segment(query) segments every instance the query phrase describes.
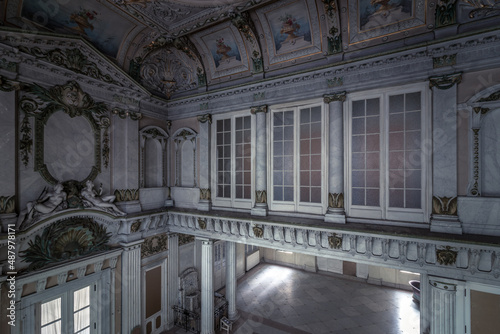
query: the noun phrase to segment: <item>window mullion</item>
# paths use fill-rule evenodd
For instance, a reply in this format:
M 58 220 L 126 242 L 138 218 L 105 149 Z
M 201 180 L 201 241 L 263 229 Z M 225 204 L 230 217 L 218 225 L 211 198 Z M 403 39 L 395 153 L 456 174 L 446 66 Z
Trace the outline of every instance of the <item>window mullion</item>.
M 235 118 L 237 118 L 233 116 L 232 118 L 231 116 L 231 128 L 230 137 L 231 151 L 230 155 L 231 166 L 230 170 L 231 194 L 230 198 L 231 202 L 231 206 L 234 206 L 234 202 L 236 197 L 236 185 L 235 187 L 236 179 L 236 165 L 235 161 L 236 157 L 236 143 L 235 145 L 236 137 L 236 123 Z
M 388 202 L 389 191 L 388 187 L 389 171 L 389 156 L 388 152 L 389 148 L 389 138 L 386 134 L 388 133 L 389 125 L 389 116 L 387 98 L 387 93 L 380 96 L 380 171 L 379 169 L 380 177 L 380 201 L 381 219 L 387 219 Z
M 300 138 L 298 134 L 300 130 L 300 118 L 299 107 L 295 107 L 293 110 L 294 114 L 294 129 L 293 133 L 294 147 L 294 164 L 293 168 L 294 178 L 293 177 L 294 182 L 293 186 L 294 192 L 294 201 L 295 211 L 298 211 L 300 196 L 299 197 L 300 191 Z

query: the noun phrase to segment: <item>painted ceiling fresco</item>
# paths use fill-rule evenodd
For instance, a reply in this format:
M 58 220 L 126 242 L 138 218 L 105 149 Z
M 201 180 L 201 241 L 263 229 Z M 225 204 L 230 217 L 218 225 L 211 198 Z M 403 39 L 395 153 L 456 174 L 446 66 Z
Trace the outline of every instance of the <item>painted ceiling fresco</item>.
M 195 92 L 207 86 L 244 80 L 248 81 L 279 73 L 284 68 L 295 67 L 299 70 L 323 64 L 330 59 L 342 60 L 347 53 L 404 40 L 405 44 L 436 29 L 459 21 L 463 22 L 500 14 L 500 8 L 486 6 L 484 1 L 374 0 L 138 0 L 108 0 L 68 1 L 10 0 L 5 2 L 5 14 L 0 19 L 4 26 L 44 33 L 54 33 L 84 40 L 116 63 L 131 76 L 154 94 L 169 99 Z

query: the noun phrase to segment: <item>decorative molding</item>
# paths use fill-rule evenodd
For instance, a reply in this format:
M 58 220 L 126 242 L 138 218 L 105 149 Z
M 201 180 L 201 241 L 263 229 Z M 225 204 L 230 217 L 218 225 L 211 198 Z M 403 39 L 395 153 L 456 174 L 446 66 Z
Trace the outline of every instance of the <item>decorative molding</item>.
M 496 91 L 498 92 L 495 92 L 486 97 L 480 99 L 476 102 L 487 102 L 496 101 L 500 100 L 500 91 Z
M 168 249 L 168 238 L 167 234 L 159 234 L 161 235 L 156 235 L 145 239 L 141 246 L 141 258 L 149 257 L 149 256 L 160 253 Z
M 333 77 L 335 78 L 327 79 L 327 81 L 326 79 L 328 88 L 339 87 L 343 85 L 344 78 L 342 77 Z
M 130 201 L 134 201 L 139 200 L 139 189 L 117 189 L 114 191 L 114 195 L 116 198 L 116 202 Z
M 265 100 L 265 92 L 257 92 L 259 93 L 254 93 L 253 96 L 253 101 L 256 101 Z
M 13 195 L 11 196 L 0 196 L 0 214 L 7 214 L 14 213 L 15 211 L 15 196 Z
M 345 91 L 343 92 L 335 93 L 331 94 L 327 94 L 323 95 L 323 99 L 324 103 L 329 103 L 337 101 L 344 102 L 346 99 L 346 93 Z
M 337 10 L 336 1 L 334 0 L 322 0 L 322 1 L 324 5 L 325 11 L 331 18 Z
M 456 65 L 456 58 L 457 54 L 454 54 L 450 55 L 445 55 L 438 57 L 433 57 L 433 67 L 434 69 L 439 68 Z
M 21 89 L 24 85 L 18 81 L 10 80 L 0 75 L 0 90 L 6 92 L 8 92 Z
M 447 246 L 443 249 L 436 249 L 436 259 L 439 264 L 444 265 L 454 265 L 456 262 L 457 257 L 458 253 L 457 251 L 452 250 L 450 246 Z
M 116 115 L 122 119 L 126 119 L 128 117 L 132 120 L 136 121 L 141 119 L 143 114 L 134 112 L 128 110 L 124 110 L 117 107 L 116 107 L 111 110 L 111 111 L 113 115 Z
M 73 217 L 62 220 L 56 221 L 44 229 L 41 235 L 36 235 L 36 237 L 28 242 L 28 248 L 20 253 L 24 261 L 30 263 L 27 270 L 30 271 L 42 268 L 47 265 L 75 258 L 95 252 L 109 249 L 107 243 L 110 238 L 110 233 L 107 233 L 106 227 L 100 225 L 89 218 L 79 217 Z
M 230 14 L 231 22 L 246 39 L 252 44 L 256 41 L 255 35 L 255 28 L 248 12 L 244 12 L 238 13 L 232 12 Z
M 255 236 L 255 237 L 259 238 L 263 238 L 264 233 L 264 229 L 260 226 L 254 226 L 252 227 L 253 233 Z
M 254 193 L 256 193 L 256 200 L 255 198 L 256 203 L 265 204 L 267 204 L 267 194 L 266 190 L 258 190 Z
M 14 62 L 11 62 L 5 59 L 6 58 L 1 58 L 3 59 L 0 59 L 0 68 L 3 69 L 4 69 L 10 72 L 17 73 L 17 66 L 18 64 Z
M 205 114 L 203 115 L 199 115 L 197 118 L 200 123 L 204 123 L 209 122 L 207 123 L 212 124 L 212 115 L 210 114 Z
M 438 0 L 436 7 L 436 15 L 435 13 L 436 19 L 435 24 L 437 28 L 451 25 L 456 24 L 456 4 L 457 0 Z
M 142 223 L 140 220 L 137 220 L 133 222 L 130 226 L 130 231 L 131 233 L 135 233 L 135 232 L 139 231 L 140 228 Z
M 480 143 L 479 136 L 479 128 L 473 128 L 473 172 L 472 170 L 473 176 L 473 182 L 472 186 L 470 190 L 470 194 L 473 196 L 480 196 L 479 185 L 479 177 L 480 173 L 479 164 L 479 147 Z
M 429 88 L 437 87 L 438 89 L 445 90 L 451 88 L 453 85 L 457 84 L 457 85 L 461 82 L 462 78 L 462 73 L 460 72 L 461 73 L 456 73 L 448 75 L 437 76 L 429 77 Z
M 204 200 L 209 201 L 211 200 L 211 192 L 210 188 L 200 188 L 200 200 Z
M 186 244 L 191 243 L 195 241 L 195 236 L 187 234 L 179 234 L 178 237 L 178 246 L 181 246 Z
M 57 66 L 60 66 L 80 74 L 82 74 L 101 81 L 119 86 L 123 86 L 121 83 L 115 80 L 108 74 L 103 74 L 96 64 L 88 60 L 88 57 L 85 55 L 77 48 L 62 50 L 58 48 L 49 51 L 45 51 L 38 47 L 34 47 L 30 48 L 25 46 L 20 46 L 18 50 L 34 56 L 38 59 L 45 60 Z
M 469 17 L 472 18 L 476 17 L 476 13 L 478 17 L 482 16 L 486 17 L 489 16 L 498 15 L 500 12 L 500 2 L 496 1 L 482 0 L 462 0 L 462 3 L 467 4 L 475 8 L 469 12 Z
M 251 114 L 256 114 L 260 112 L 265 113 L 269 112 L 268 111 L 268 105 L 262 105 L 260 106 L 254 106 L 250 108 L 250 109 Z
M 198 218 L 198 224 L 200 229 L 205 230 L 207 226 L 206 224 L 206 220 L 201 218 Z
M 328 243 L 330 248 L 335 249 L 339 249 L 343 246 L 342 245 L 343 240 L 341 236 L 339 236 L 335 233 L 333 233 L 333 235 L 328 236 Z
M 330 55 L 340 53 L 343 51 L 342 46 L 342 37 L 340 32 L 339 29 L 334 26 L 329 30 L 329 36 L 327 37 L 328 43 L 328 54 Z
M 263 59 L 260 54 L 257 50 L 254 50 L 252 53 L 252 58 L 251 56 L 253 67 L 253 73 L 259 73 L 263 72 L 264 68 L 263 65 Z
M 344 208 L 344 197 L 343 193 L 329 193 L 328 196 L 328 207 L 331 208 Z
M 21 160 L 26 168 L 28 166 L 30 154 L 32 153 L 33 142 L 31 125 L 27 113 L 24 118 L 20 128 L 21 136 L 19 147 L 20 152 L 21 156 Z
M 432 213 L 434 214 L 445 215 L 451 215 L 456 216 L 458 207 L 457 197 L 443 197 L 433 196 L 432 201 Z

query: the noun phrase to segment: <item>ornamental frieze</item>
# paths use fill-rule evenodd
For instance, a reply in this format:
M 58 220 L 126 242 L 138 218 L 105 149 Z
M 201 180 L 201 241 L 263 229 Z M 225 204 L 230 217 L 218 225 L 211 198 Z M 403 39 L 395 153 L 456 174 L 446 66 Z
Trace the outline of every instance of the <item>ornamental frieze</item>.
M 168 238 L 167 234 L 162 234 L 160 235 L 156 235 L 145 239 L 141 247 L 141 258 L 145 258 L 162 252 L 168 250 Z

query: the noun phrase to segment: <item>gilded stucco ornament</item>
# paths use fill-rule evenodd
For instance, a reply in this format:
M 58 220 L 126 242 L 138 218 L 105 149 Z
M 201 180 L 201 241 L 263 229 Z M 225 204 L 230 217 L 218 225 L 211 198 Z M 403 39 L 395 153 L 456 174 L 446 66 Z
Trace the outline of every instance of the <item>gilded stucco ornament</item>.
M 253 228 L 252 226 L 253 232 L 255 236 L 255 237 L 260 238 L 262 238 L 264 233 L 264 231 L 262 227 L 260 226 L 253 226 Z
M 42 268 L 47 265 L 89 254 L 94 252 L 101 251 L 108 249 L 107 243 L 111 234 L 107 232 L 105 227 L 88 218 L 78 217 L 73 217 L 64 220 L 60 220 L 52 224 L 44 229 L 41 235 L 37 235 L 34 240 L 28 241 L 28 247 L 25 251 L 21 251 L 20 255 L 23 261 L 30 263 L 27 270 L 30 271 Z
M 207 224 L 205 219 L 199 218 L 198 219 L 199 228 L 201 229 L 204 230 L 207 228 Z
M 200 200 L 205 200 L 210 201 L 211 199 L 211 192 L 210 188 L 200 188 Z
M 346 99 L 346 92 L 344 91 L 345 92 L 340 92 L 336 93 L 328 94 L 323 95 L 323 99 L 324 103 L 329 103 L 337 101 L 344 102 Z
M 432 201 L 432 213 L 434 214 L 445 215 L 457 215 L 457 210 L 458 206 L 457 197 L 443 197 L 433 196 Z
M 145 239 L 141 246 L 141 258 L 149 257 L 150 256 L 167 250 L 168 248 L 168 238 L 167 234 L 162 234 L 160 235 L 156 235 Z
M 456 22 L 456 4 L 457 0 L 439 0 L 437 4 L 436 9 L 435 20 L 437 28 L 455 24 Z
M 141 226 L 141 221 L 139 220 L 137 220 L 131 224 L 130 229 L 131 233 L 135 233 L 135 232 L 139 231 L 139 230 Z
M 267 204 L 267 194 L 266 190 L 257 190 L 256 193 L 256 203 Z
M 329 208 L 344 208 L 344 198 L 343 193 L 329 193 L 328 198 L 328 204 Z
M 342 237 L 337 235 L 335 232 L 333 235 L 328 236 L 328 243 L 331 249 L 340 249 L 342 246 Z
M 116 115 L 122 119 L 126 119 L 128 117 L 132 120 L 136 121 L 141 119 L 142 118 L 142 114 L 140 113 L 127 110 L 124 110 L 117 107 L 116 107 L 111 110 L 111 112 L 115 115 Z
M 11 80 L 4 77 L 0 75 L 0 90 L 6 92 L 8 92 L 21 89 L 23 86 L 23 84 L 17 81 Z
M 200 123 L 204 123 L 209 122 L 207 123 L 212 124 L 212 115 L 210 114 L 205 114 L 203 115 L 199 115 L 197 118 Z
M 456 55 L 458 54 L 454 54 L 450 55 L 445 55 L 438 57 L 433 57 L 433 67 L 434 69 L 443 67 L 456 65 Z
M 456 263 L 456 261 L 458 253 L 457 251 L 452 250 L 450 246 L 447 246 L 443 249 L 436 249 L 436 259 L 439 264 L 444 265 L 452 265 Z
M 500 100 L 500 91 L 496 91 L 498 92 L 495 92 L 486 97 L 480 99 L 476 102 L 487 102 L 496 101 Z
M 186 234 L 179 234 L 178 245 L 181 246 L 195 241 L 195 236 Z
M 27 114 L 23 119 L 20 130 L 21 134 L 21 138 L 19 144 L 19 149 L 21 153 L 21 160 L 26 168 L 28 166 L 29 160 L 30 155 L 32 151 L 33 144 L 32 131 L 30 122 Z
M 65 68 L 75 72 L 81 74 L 118 86 L 123 86 L 121 83 L 115 80 L 108 74 L 103 74 L 96 64 L 88 60 L 87 56 L 83 54 L 80 50 L 76 48 L 64 50 L 57 48 L 52 50 L 46 51 L 38 47 L 29 48 L 24 46 L 19 46 L 20 51 L 30 54 L 41 60 L 46 60 L 51 63 Z
M 252 106 L 250 109 L 251 114 L 256 114 L 261 112 L 263 113 L 267 113 L 268 109 L 268 105 L 263 105 L 259 106 Z
M 114 196 L 116 197 L 116 201 L 118 202 L 129 201 L 134 201 L 139 200 L 139 189 L 116 189 L 114 192 Z
M 461 82 L 462 78 L 462 74 L 460 71 L 459 73 L 449 74 L 451 75 L 434 76 L 429 78 L 429 88 L 437 87 L 439 89 L 445 90 L 450 88 L 454 85 L 457 84 L 457 85 Z
M 7 214 L 14 213 L 15 211 L 15 198 L 12 194 L 12 196 L 0 196 L 0 214 Z
M 496 1 L 486 0 L 462 0 L 462 4 L 467 4 L 474 8 L 474 9 L 469 12 L 469 17 L 471 18 L 483 16 L 485 17 L 489 16 L 498 15 L 500 12 L 500 2 Z
M 341 34 L 338 28 L 334 27 L 332 27 L 329 31 L 329 36 L 327 37 L 328 43 L 328 55 L 340 53 L 343 51 L 342 46 L 342 39 Z

